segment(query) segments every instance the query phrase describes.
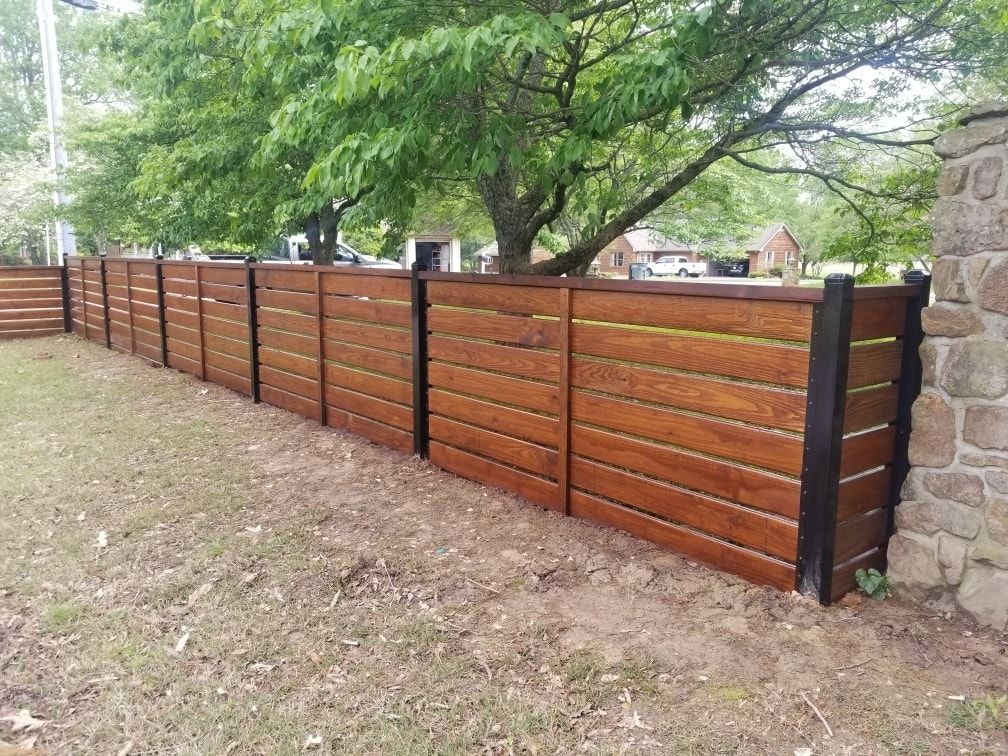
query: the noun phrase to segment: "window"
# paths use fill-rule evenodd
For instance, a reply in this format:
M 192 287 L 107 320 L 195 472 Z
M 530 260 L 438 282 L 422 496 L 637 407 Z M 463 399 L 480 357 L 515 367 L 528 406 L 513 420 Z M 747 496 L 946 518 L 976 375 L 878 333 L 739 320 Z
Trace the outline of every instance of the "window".
M 767 250 L 765 254 L 765 263 L 767 267 L 772 267 L 773 263 L 773 254 L 772 250 Z
M 624 264 L 624 254 L 621 252 L 615 252 L 610 254 L 610 263 L 611 267 L 622 267 Z
M 641 263 L 652 263 L 652 253 L 638 253 L 636 256 L 636 262 Z
M 435 244 L 432 251 L 431 266 L 432 270 L 438 271 L 442 270 L 442 256 L 441 252 L 442 248 L 440 244 Z

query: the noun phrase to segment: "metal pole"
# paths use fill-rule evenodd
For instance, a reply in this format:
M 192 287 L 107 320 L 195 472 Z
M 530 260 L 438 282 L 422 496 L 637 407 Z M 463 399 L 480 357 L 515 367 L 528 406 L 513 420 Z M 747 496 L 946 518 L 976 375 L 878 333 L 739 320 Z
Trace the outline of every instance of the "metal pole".
M 63 109 L 61 76 L 57 49 L 55 23 L 52 0 L 37 0 L 37 9 L 45 86 L 50 148 L 50 165 L 54 173 L 55 183 L 53 197 L 57 217 L 55 221 L 58 258 L 63 265 L 64 255 L 76 255 L 76 244 L 72 226 L 59 219 L 61 207 L 67 205 L 67 198 L 60 188 L 62 177 L 67 167 L 67 159 L 62 140 L 62 129 Z

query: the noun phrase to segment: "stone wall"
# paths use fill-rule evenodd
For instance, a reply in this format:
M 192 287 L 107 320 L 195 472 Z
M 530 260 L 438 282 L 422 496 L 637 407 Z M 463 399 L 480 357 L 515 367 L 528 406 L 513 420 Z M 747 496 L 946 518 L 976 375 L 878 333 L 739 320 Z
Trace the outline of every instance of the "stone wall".
M 896 516 L 897 532 L 889 546 L 890 581 L 903 593 L 946 606 L 955 604 L 981 621 L 1002 630 L 1008 628 L 1008 106 L 1007 102 L 978 105 L 962 123 L 962 127 L 941 136 L 934 150 L 945 161 L 938 182 L 939 198 L 931 217 L 936 260 L 933 270 L 934 304 L 923 311 L 923 325 L 926 335 L 921 351 L 924 373 L 922 394 L 914 406 L 909 455 L 912 466 Z

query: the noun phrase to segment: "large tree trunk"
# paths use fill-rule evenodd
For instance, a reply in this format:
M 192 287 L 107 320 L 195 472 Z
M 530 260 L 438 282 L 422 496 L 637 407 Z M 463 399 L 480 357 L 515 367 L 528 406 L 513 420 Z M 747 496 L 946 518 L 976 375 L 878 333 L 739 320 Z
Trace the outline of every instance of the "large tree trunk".
M 341 206 L 339 210 L 334 209 L 331 202 L 323 206 L 316 212 L 309 215 L 304 224 L 305 233 L 308 239 L 313 264 L 324 265 L 329 265 L 333 263 L 339 224 L 345 206 Z

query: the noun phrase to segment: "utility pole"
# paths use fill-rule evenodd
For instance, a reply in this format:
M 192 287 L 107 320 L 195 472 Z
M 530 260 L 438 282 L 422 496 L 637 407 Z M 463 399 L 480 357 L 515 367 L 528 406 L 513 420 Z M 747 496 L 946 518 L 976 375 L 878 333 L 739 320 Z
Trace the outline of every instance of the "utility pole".
M 62 83 L 56 41 L 55 21 L 52 0 L 37 0 L 37 8 L 45 84 L 50 147 L 50 165 L 54 173 L 55 183 L 53 199 L 56 211 L 55 228 L 56 232 L 57 258 L 61 266 L 64 261 L 64 255 L 76 255 L 76 242 L 72 226 L 60 219 L 61 210 L 67 203 L 67 198 L 61 187 L 63 176 L 67 167 L 67 159 L 62 139 L 63 104 L 62 99 Z

